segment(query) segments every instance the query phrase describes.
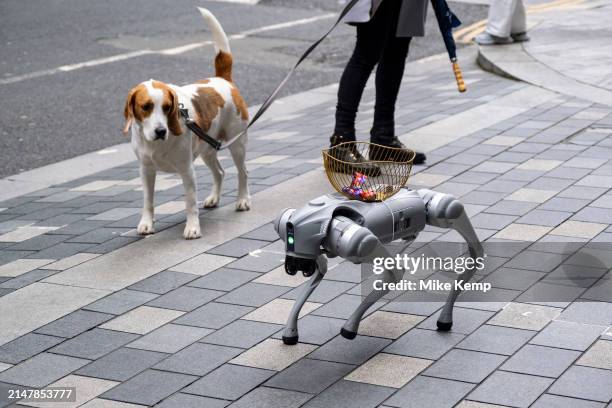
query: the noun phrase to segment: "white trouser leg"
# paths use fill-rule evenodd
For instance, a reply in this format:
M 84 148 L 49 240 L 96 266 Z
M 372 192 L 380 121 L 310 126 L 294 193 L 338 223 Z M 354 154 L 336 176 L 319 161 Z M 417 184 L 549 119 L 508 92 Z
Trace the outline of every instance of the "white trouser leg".
M 512 20 L 511 29 L 511 34 L 523 33 L 527 31 L 526 20 L 526 13 L 524 4 L 523 0 L 517 0 L 517 4 L 515 10 Z
M 513 20 L 518 4 L 523 2 L 520 0 L 492 0 L 489 10 L 486 32 L 492 35 L 500 37 L 509 37 L 513 26 Z

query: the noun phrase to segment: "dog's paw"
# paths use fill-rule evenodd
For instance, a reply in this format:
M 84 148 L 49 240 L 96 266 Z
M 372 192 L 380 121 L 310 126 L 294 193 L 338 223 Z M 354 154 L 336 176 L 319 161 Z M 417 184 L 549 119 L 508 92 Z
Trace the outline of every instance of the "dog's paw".
M 137 233 L 140 235 L 150 235 L 155 233 L 155 232 L 152 220 L 141 220 L 137 228 Z
M 219 202 L 219 196 L 214 194 L 211 194 L 204 200 L 203 205 L 204 208 L 212 208 L 217 207 L 217 206 Z
M 197 239 L 201 237 L 201 230 L 199 222 L 195 223 L 190 223 L 188 222 L 184 229 L 183 236 L 186 240 L 190 240 Z
M 250 199 L 246 198 L 240 198 L 236 203 L 236 211 L 246 211 L 250 210 L 251 202 L 250 204 Z

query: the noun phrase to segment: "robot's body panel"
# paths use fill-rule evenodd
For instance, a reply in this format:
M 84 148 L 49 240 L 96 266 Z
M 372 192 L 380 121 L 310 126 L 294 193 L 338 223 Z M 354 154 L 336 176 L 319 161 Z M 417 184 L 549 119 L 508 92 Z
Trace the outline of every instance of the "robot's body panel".
M 350 220 L 355 224 L 369 230 L 381 243 L 388 243 L 395 240 L 414 237 L 425 227 L 426 217 L 424 201 L 415 190 L 403 189 L 385 202 L 368 203 L 349 199 L 340 194 L 331 194 L 314 199 L 305 206 L 288 214 L 284 213 L 277 221 L 277 230 L 282 239 L 287 243 L 287 254 L 295 257 L 313 259 L 322 253 L 322 246 L 326 248 L 326 239 L 331 228 L 333 219 L 341 217 Z M 341 255 L 333 252 L 327 252 L 329 256 Z
M 383 202 L 365 202 L 350 200 L 339 194 L 331 194 L 314 199 L 298 210 L 289 209 L 284 211 L 275 222 L 275 228 L 286 244 L 286 271 L 292 275 L 299 270 L 307 276 L 314 275 L 295 304 L 288 320 L 283 339 L 288 344 L 295 344 L 298 338 L 297 319 L 302 306 L 326 273 L 326 257 L 339 256 L 354 263 L 372 262 L 374 258 L 391 256 L 383 245 L 398 239 L 407 240 L 406 247 L 428 225 L 456 230 L 467 242 L 472 258 L 483 256 L 483 249 L 461 203 L 453 196 L 424 189 L 416 191 L 404 188 L 392 197 Z M 368 294 L 346 323 L 341 332 L 344 337 L 355 338 L 360 320 L 366 310 L 389 291 L 373 291 Z M 450 330 L 452 323 L 452 314 L 454 303 L 460 291 L 452 290 L 438 320 L 438 327 L 442 330 Z M 388 270 L 381 276 L 385 282 L 397 282 L 402 276 L 402 270 Z M 467 271 L 456 279 L 468 282 L 476 270 Z

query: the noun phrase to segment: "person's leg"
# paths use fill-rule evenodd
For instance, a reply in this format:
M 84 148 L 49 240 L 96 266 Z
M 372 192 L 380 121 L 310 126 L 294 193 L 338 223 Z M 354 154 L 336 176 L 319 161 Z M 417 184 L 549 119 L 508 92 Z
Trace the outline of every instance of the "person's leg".
M 395 111 L 395 107 L 403 76 L 411 38 L 401 38 L 395 37 L 395 32 L 393 32 L 388 39 L 378 66 L 376 74 L 376 99 L 373 126 L 371 133 L 372 139 L 389 139 L 395 137 L 395 124 L 394 119 Z
M 373 69 L 380 57 L 384 39 L 377 27 L 379 18 L 378 13 L 371 22 L 357 25 L 357 39 L 354 51 L 344 71 L 339 84 L 338 97 L 334 135 L 338 136 L 346 141 L 355 140 L 355 120 L 364 89 Z
M 516 7 L 512 18 L 511 25 L 511 35 L 514 40 L 520 42 L 530 40 L 527 34 L 526 13 L 524 5 L 523 0 L 517 0 Z
M 505 38 L 510 37 L 513 17 L 519 0 L 496 0 L 491 3 L 489 10 L 486 32 L 496 37 Z

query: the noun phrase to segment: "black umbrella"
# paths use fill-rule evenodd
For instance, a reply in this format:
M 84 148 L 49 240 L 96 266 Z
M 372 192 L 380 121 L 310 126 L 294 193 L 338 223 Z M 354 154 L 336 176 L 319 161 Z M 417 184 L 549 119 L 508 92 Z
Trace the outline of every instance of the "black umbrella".
M 462 73 L 457 60 L 456 45 L 453 37 L 452 30 L 462 24 L 455 14 L 453 14 L 445 0 L 431 0 L 439 26 L 443 38 L 452 64 L 458 87 L 460 92 L 466 92 L 466 87 Z

